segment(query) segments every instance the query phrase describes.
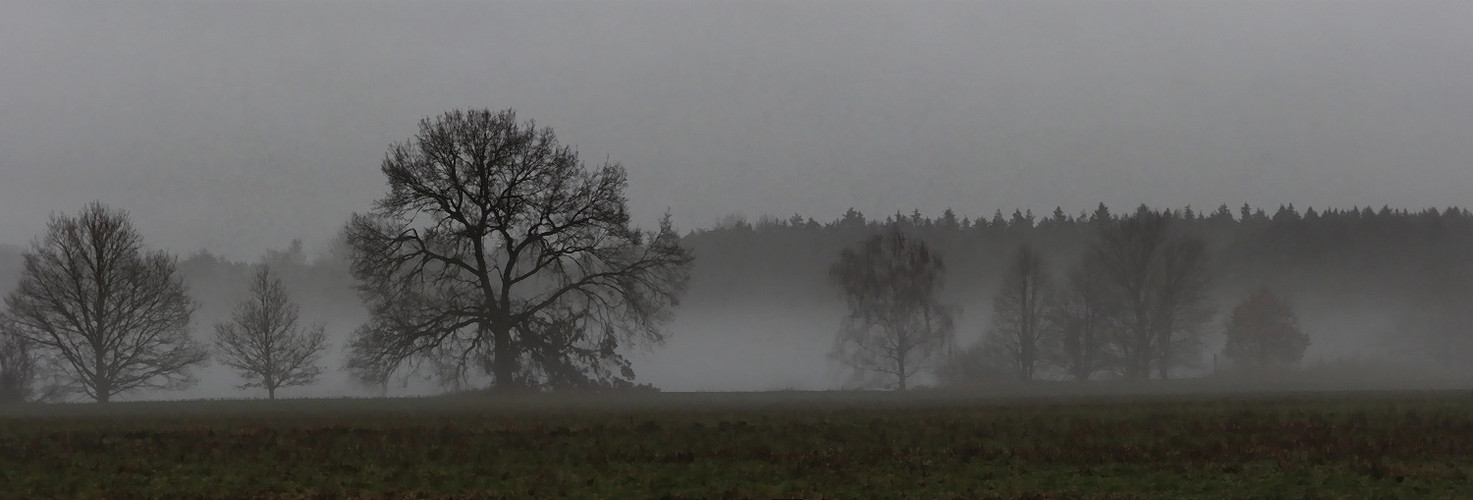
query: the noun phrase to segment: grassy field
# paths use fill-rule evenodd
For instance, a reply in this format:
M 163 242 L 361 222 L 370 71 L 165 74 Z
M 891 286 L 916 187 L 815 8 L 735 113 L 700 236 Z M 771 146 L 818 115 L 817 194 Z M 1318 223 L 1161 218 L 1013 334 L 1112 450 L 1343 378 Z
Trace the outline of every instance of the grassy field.
M 471 396 L 388 400 L 220 401 L 41 406 L 0 409 L 0 497 L 207 497 L 814 498 L 1473 498 L 1473 393 L 1445 391 L 1186 396 L 1176 395 L 1021 398 L 986 398 L 924 391 L 911 394 L 831 393 L 658 394 L 495 398 Z

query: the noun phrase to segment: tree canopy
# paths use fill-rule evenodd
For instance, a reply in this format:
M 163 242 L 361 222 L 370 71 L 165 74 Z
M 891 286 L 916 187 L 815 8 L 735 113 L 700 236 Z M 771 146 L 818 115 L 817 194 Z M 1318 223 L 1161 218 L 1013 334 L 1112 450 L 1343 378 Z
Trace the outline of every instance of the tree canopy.
M 514 111 L 458 110 L 422 120 L 417 135 L 390 148 L 381 166 L 389 189 L 369 213 L 354 214 L 344 230 L 352 252 L 352 271 L 372 319 L 352 334 L 349 367 L 362 381 L 380 383 L 406 364 L 411 370 L 426 367 L 448 384 L 459 385 L 480 371 L 489 375 L 494 388 L 629 385 L 634 375 L 617 349 L 631 342 L 659 343 L 666 337 L 663 329 L 686 286 L 691 255 L 681 244 L 667 214 L 655 232 L 632 228 L 625 195 L 626 170 L 616 162 L 588 168 L 571 147 L 560 145 L 552 130 L 518 122 Z
M 1047 359 L 1045 350 L 1053 339 L 1054 327 L 1049 320 L 1048 308 L 1053 301 L 1055 291 L 1046 264 L 1035 250 L 1027 244 L 1019 248 L 1003 279 L 1001 286 L 993 301 L 992 322 L 984 340 L 984 346 L 997 360 L 999 365 L 1009 368 L 1019 381 L 1029 381 L 1036 378 L 1041 367 Z
M 71 384 L 97 401 L 106 402 L 119 394 L 144 389 L 179 389 L 195 382 L 189 369 L 208 360 L 206 348 L 190 337 L 190 320 L 196 305 L 187 293 L 172 256 L 162 251 L 147 252 L 127 213 L 94 202 L 75 217 L 53 216 L 43 237 L 37 239 L 24 255 L 25 265 L 19 286 L 5 298 L 8 319 L 18 335 L 43 356 L 52 358 Z
M 1250 370 L 1278 366 L 1288 366 L 1298 364 L 1310 343 L 1309 337 L 1300 329 L 1297 316 L 1289 304 L 1268 288 L 1262 288 L 1246 298 L 1234 308 L 1225 325 L 1224 332 L 1226 339 L 1223 354 L 1236 367 Z
M 260 387 L 266 389 L 269 399 L 274 399 L 279 388 L 306 385 L 315 381 L 322 371 L 318 361 L 326 350 L 326 333 L 323 324 L 298 325 L 300 307 L 292 301 L 281 281 L 273 275 L 269 265 L 261 265 L 249 285 L 249 297 L 236 306 L 230 321 L 215 324 L 215 346 L 221 362 L 234 369 L 249 381 L 241 388 Z
M 842 251 L 830 269 L 830 277 L 840 290 L 848 306 L 848 313 L 842 321 L 833 354 L 836 359 L 854 369 L 859 380 L 870 383 L 869 375 L 879 374 L 881 386 L 906 390 L 912 377 L 949 353 L 953 346 L 954 327 L 952 312 L 938 301 L 937 293 L 941 287 L 944 265 L 942 259 L 923 241 L 908 237 L 899 227 L 893 227 Z

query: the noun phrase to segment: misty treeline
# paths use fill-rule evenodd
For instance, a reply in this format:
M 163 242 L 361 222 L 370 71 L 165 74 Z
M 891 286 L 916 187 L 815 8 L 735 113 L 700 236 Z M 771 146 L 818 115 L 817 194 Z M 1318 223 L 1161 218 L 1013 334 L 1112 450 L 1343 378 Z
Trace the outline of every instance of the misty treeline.
M 549 130 L 507 111 L 469 110 L 423 119 L 416 134 L 389 149 L 381 166 L 389 189 L 335 234 L 317 235 L 327 248 L 309 258 L 300 240 L 246 264 L 201 251 L 182 258 L 145 246 L 128 213 L 95 202 L 74 214 L 56 214 L 28 249 L 0 247 L 0 283 L 8 291 L 0 321 L 0 395 L 9 400 L 112 399 L 117 395 L 185 387 L 212 361 L 229 368 L 250 388 L 274 397 L 279 389 L 311 384 L 327 370 L 344 370 L 362 384 L 386 390 L 390 383 L 422 376 L 448 389 L 547 390 L 639 389 L 629 351 L 683 337 L 733 336 L 760 356 L 786 356 L 786 364 L 837 364 L 852 369 L 849 385 L 903 389 L 929 383 L 961 385 L 990 380 L 1169 378 L 1217 371 L 1220 355 L 1233 369 L 1293 365 L 1308 354 L 1416 361 L 1418 366 L 1466 376 L 1473 357 L 1473 215 L 1466 210 L 1308 209 L 1148 209 L 1036 215 L 1023 211 L 978 218 L 897 213 L 873 220 L 853 208 L 829 223 L 807 218 L 723 219 L 717 226 L 678 235 L 667 214 L 652 231 L 633 227 L 627 205 L 625 168 L 614 162 L 588 166 Z M 744 352 L 686 352 L 681 355 L 739 357 Z M 831 346 L 808 357 L 813 338 Z
M 768 308 L 791 300 L 821 307 L 841 325 L 834 355 L 853 359 L 845 340 L 852 311 L 826 305 L 846 298 L 831 275 L 836 258 L 873 237 L 896 231 L 925 246 L 944 264 L 935 300 L 956 324 L 954 352 L 928 358 L 935 382 L 960 383 L 982 380 L 1170 377 L 1259 364 L 1242 349 L 1223 351 L 1233 312 L 1260 293 L 1282 303 L 1290 328 L 1279 351 L 1303 356 L 1310 341 L 1322 350 L 1306 363 L 1386 361 L 1466 377 L 1473 349 L 1473 215 L 1461 208 L 1410 211 L 1362 208 L 1298 211 L 1290 204 L 1271 211 L 1246 206 L 1202 212 L 1191 208 L 1113 213 L 1101 204 L 1095 211 L 1073 214 L 1058 210 L 1044 218 L 1022 211 L 974 219 L 947 211 L 935 218 L 915 212 L 872 219 L 852 209 L 836 220 L 823 223 L 797 215 L 748 221 L 735 215 L 683 239 L 698 258 L 692 307 Z M 1148 223 L 1160 226 L 1155 254 L 1131 250 L 1147 232 L 1137 226 Z M 1131 253 L 1155 262 L 1133 262 Z M 1132 272 L 1143 281 L 1132 286 Z
M 1214 314 L 1200 326 L 1196 356 L 1182 358 L 1177 368 L 1183 375 L 1211 371 L 1213 355 L 1228 359 L 1225 335 L 1233 309 L 1265 289 L 1291 306 L 1318 349 L 1347 341 L 1357 348 L 1332 351 L 1331 355 L 1407 360 L 1455 373 L 1473 359 L 1473 307 L 1473 216 L 1463 209 L 1409 211 L 1385 209 L 1297 210 L 1287 206 L 1270 212 L 1252 208 L 1204 213 L 1189 209 L 1164 211 L 1174 234 L 1190 235 L 1203 241 L 1210 284 L 1204 303 Z M 1048 279 L 1040 284 L 1063 298 L 1084 257 L 1099 238 L 1099 221 L 1121 217 L 1103 208 L 1087 213 L 1031 217 L 1026 212 L 977 220 L 947 214 L 930 218 L 915 213 L 871 219 L 854 210 L 826 223 L 803 217 L 746 221 L 735 216 L 682 236 L 681 243 L 696 258 L 690 270 L 692 286 L 677 314 L 698 325 L 716 309 L 736 309 L 757 317 L 785 302 L 816 310 L 813 328 L 799 333 L 837 344 L 835 331 L 847 316 L 832 271 L 844 250 L 895 230 L 928 245 L 945 261 L 937 304 L 954 315 L 952 351 L 924 369 L 932 381 L 957 383 L 980 380 L 1010 380 L 1022 377 L 1004 356 L 984 355 L 991 334 L 999 331 L 994 311 L 1012 299 L 1003 291 L 1017 280 L 1023 248 L 1030 248 Z M 370 319 L 350 273 L 352 250 L 341 235 L 322 235 L 322 250 L 309 255 L 301 241 L 292 241 L 252 262 L 235 261 L 201 250 L 178 259 L 178 272 L 196 305 L 193 337 L 208 344 L 215 325 L 229 321 L 237 306 L 249 298 L 250 283 L 263 266 L 270 268 L 299 307 L 304 325 L 326 323 L 331 361 L 318 366 L 336 371 L 350 332 Z M 1057 361 L 1066 344 L 1059 342 L 1034 368 L 1033 377 L 1048 379 L 1124 376 L 1102 363 L 1091 370 L 1077 364 L 1074 371 Z M 22 248 L 0 246 L 0 285 L 12 290 L 23 272 Z M 54 396 L 54 385 L 37 378 L 32 399 Z M 780 338 L 752 336 L 766 350 L 781 351 Z M 678 336 L 710 335 L 693 329 L 672 332 Z M 1371 331 L 1371 338 L 1353 337 L 1352 330 Z M 10 348 L 0 354 L 18 359 Z M 36 368 L 11 361 L 10 367 Z M 819 355 L 811 363 L 830 362 Z

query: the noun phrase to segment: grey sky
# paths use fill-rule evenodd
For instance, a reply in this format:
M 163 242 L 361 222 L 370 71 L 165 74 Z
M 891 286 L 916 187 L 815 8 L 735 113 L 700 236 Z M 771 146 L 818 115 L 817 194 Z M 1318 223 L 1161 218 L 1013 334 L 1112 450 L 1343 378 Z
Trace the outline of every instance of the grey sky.
M 512 108 L 554 129 L 593 164 L 609 157 L 629 167 L 631 205 L 645 226 L 668 206 L 682 228 L 708 226 L 726 213 L 835 217 L 851 205 L 873 215 L 950 207 L 970 216 L 1016 207 L 1077 212 L 1094 204 L 1216 207 L 1219 203 L 1424 207 L 1473 203 L 1473 2 L 782 2 L 401 2 L 126 3 L 0 2 L 0 242 L 22 244 L 41 231 L 50 211 L 74 212 L 94 198 L 131 211 L 150 244 L 184 254 L 203 248 L 244 260 L 300 237 L 319 249 L 351 211 L 363 210 L 383 191 L 377 164 L 387 146 L 412 134 L 419 118 L 457 107 Z

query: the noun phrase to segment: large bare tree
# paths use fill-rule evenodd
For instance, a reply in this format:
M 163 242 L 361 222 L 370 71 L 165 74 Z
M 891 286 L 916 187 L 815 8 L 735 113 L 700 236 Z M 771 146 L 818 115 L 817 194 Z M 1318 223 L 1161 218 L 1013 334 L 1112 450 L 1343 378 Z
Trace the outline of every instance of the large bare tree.
M 76 217 L 52 216 L 46 235 L 36 240 L 24 257 L 24 268 L 19 286 L 5 298 L 12 327 L 41 355 L 55 360 L 62 376 L 94 400 L 105 403 L 118 394 L 145 389 L 179 389 L 195 382 L 188 369 L 207 360 L 207 349 L 190 337 L 190 320 L 195 307 L 176 270 L 175 258 L 162 251 L 144 252 L 140 236 L 125 213 L 93 202 Z
M 984 346 L 1000 364 L 1012 370 L 1017 379 L 1028 382 L 1036 378 L 1038 370 L 1044 362 L 1052 327 L 1047 314 L 1053 291 L 1043 259 L 1032 247 L 1025 244 L 1017 252 L 993 301 L 992 325 L 984 338 Z
M 291 300 L 281 281 L 272 275 L 269 265 L 262 265 L 251 281 L 248 298 L 237 305 L 229 322 L 217 323 L 215 345 L 221 362 L 234 369 L 249 381 L 242 388 L 260 387 L 266 389 L 269 399 L 275 399 L 276 389 L 312 384 L 323 371 L 317 363 L 326 350 L 325 327 L 321 324 L 314 324 L 304 328 L 298 324 L 300 307 Z
M 656 232 L 632 228 L 625 195 L 626 170 L 615 162 L 588 169 L 573 149 L 559 144 L 552 130 L 517 121 L 514 111 L 454 111 L 421 121 L 417 135 L 390 148 L 381 166 L 390 190 L 368 214 L 354 214 L 344 231 L 353 252 L 352 270 L 372 319 L 353 333 L 348 367 L 364 382 L 382 384 L 398 369 L 432 368 L 446 383 L 459 383 L 483 369 L 497 388 L 564 385 L 570 372 L 581 373 L 583 382 L 627 383 L 633 376 L 616 349 L 632 342 L 660 343 L 665 337 L 663 329 L 686 286 L 691 256 L 681 245 L 667 213 Z
M 898 226 L 893 225 L 886 232 L 872 236 L 853 248 L 844 249 L 830 270 L 830 276 L 840 289 L 850 311 L 841 324 L 832 357 L 854 369 L 859 380 L 878 375 L 883 386 L 906 390 L 912 377 L 952 351 L 954 344 L 953 311 L 939 302 L 937 295 L 942 285 L 943 261 L 924 241 L 908 237 Z
M 1086 258 L 1095 260 L 1104 276 L 1107 292 L 1113 296 L 1114 316 L 1120 323 L 1111 342 L 1121 373 L 1128 378 L 1145 379 L 1151 376 L 1153 369 L 1160 378 L 1167 378 L 1171 369 L 1195 352 L 1199 345 L 1200 328 L 1210 319 L 1211 312 L 1206 303 L 1206 292 L 1209 282 L 1205 245 L 1197 238 L 1172 233 L 1169 229 L 1170 214 L 1153 211 L 1142 206 L 1134 214 L 1102 223 L 1098 241 Z

